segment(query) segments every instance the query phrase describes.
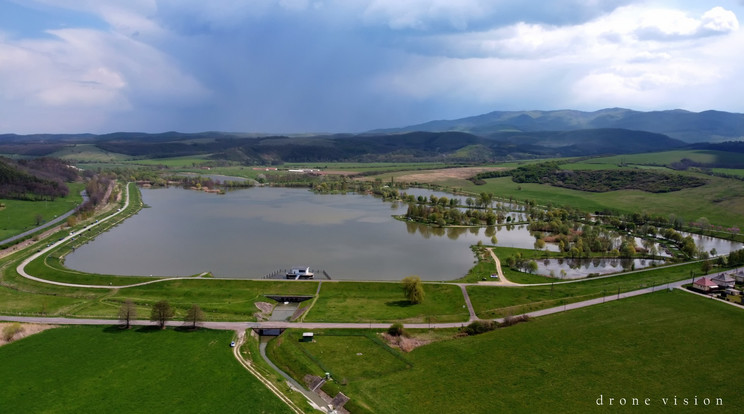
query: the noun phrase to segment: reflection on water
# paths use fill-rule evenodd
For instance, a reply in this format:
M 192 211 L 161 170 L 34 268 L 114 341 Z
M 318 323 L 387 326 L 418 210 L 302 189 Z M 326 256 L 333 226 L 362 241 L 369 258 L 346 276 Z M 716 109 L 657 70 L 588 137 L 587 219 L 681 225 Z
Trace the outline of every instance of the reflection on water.
M 744 248 L 744 244 L 718 238 L 691 233 L 683 232 L 678 232 L 684 237 L 691 236 L 695 242 L 697 248 L 708 253 L 712 256 L 716 256 L 727 255 L 731 252 Z
M 256 188 L 233 191 L 220 196 L 175 188 L 142 190 L 144 202 L 151 206 L 90 243 L 80 247 L 66 258 L 67 267 L 87 272 L 126 275 L 190 275 L 209 270 L 219 277 L 260 278 L 279 269 L 302 265 L 325 270 L 335 279 L 368 280 L 396 280 L 414 274 L 426 280 L 451 280 L 465 275 L 475 261 L 469 246 L 480 242 L 488 244 L 495 233 L 500 243 L 531 249 L 535 240 L 524 227 L 500 228 L 437 228 L 393 219 L 391 215 L 405 213 L 406 203 L 387 203 L 368 195 L 318 195 L 303 189 L 273 188 Z
M 325 270 L 335 279 L 360 280 L 398 280 L 410 275 L 418 275 L 425 280 L 452 280 L 465 275 L 475 261 L 469 246 L 479 243 L 491 244 L 491 237 L 496 236 L 498 246 L 533 249 L 535 240 L 524 225 L 493 226 L 484 228 L 461 227 L 439 228 L 395 220 L 390 216 L 405 214 L 407 203 L 386 203 L 370 195 L 318 195 L 304 189 L 274 188 L 256 188 L 233 191 L 221 196 L 176 188 L 142 190 L 144 202 L 151 206 L 67 256 L 65 263 L 70 268 L 86 272 L 125 275 L 191 275 L 209 271 L 219 277 L 260 278 L 279 269 L 302 265 Z M 559 277 L 583 277 L 591 273 L 608 273 L 634 266 L 638 269 L 650 265 L 650 261 L 637 261 L 626 267 L 621 259 L 605 260 L 571 268 L 568 261 L 554 264 L 538 262 L 539 273 Z M 730 250 L 731 242 L 718 243 L 719 255 Z M 558 251 L 557 245 L 548 243 L 544 249 Z
M 587 277 L 592 274 L 599 275 L 631 270 L 635 270 L 663 264 L 664 260 L 637 259 L 623 258 L 592 258 L 588 259 L 545 259 L 536 261 L 538 266 L 536 274 L 563 279 L 575 279 Z

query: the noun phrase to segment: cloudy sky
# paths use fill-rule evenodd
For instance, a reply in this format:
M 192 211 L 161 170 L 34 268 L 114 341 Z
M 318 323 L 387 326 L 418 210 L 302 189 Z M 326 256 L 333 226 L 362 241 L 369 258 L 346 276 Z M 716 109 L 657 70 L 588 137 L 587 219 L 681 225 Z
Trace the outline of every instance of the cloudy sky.
M 0 0 L 0 133 L 59 133 L 133 131 L 160 132 L 164 131 L 321 132 L 356 132 L 377 128 L 403 126 L 438 119 L 452 119 L 499 110 L 563 109 L 596 110 L 610 106 L 643 110 L 684 109 L 695 111 L 713 109 L 744 113 L 744 33 L 738 21 L 744 16 L 744 0 L 249 0 Z

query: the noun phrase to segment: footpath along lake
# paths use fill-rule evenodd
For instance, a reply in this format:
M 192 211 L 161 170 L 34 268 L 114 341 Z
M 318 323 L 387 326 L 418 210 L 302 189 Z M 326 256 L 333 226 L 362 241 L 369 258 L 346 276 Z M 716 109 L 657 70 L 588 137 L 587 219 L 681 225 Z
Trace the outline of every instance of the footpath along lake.
M 333 280 L 398 280 L 413 274 L 430 281 L 452 280 L 464 276 L 475 262 L 470 246 L 480 241 L 489 245 L 492 233 L 483 228 L 432 229 L 422 225 L 395 220 L 392 215 L 405 214 L 407 204 L 383 202 L 372 196 L 355 194 L 337 195 L 317 195 L 305 189 L 271 188 L 255 188 L 233 191 L 219 195 L 175 188 L 142 190 L 143 201 L 150 206 L 66 257 L 65 266 L 84 272 L 124 275 L 184 276 L 210 271 L 217 277 L 244 278 L 260 278 L 279 269 L 302 266 L 326 270 Z M 511 231 L 502 228 L 496 231 L 499 245 L 532 248 L 534 240 L 526 229 L 518 227 Z M 411 189 L 410 194 L 431 194 L 431 191 Z

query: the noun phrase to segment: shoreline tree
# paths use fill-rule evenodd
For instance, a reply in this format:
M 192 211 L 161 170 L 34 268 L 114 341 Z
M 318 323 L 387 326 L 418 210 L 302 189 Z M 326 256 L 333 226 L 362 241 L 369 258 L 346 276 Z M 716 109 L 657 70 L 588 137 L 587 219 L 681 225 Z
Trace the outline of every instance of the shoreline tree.
M 413 304 L 418 304 L 424 301 L 424 293 L 423 284 L 419 276 L 413 275 L 407 277 L 402 280 L 402 285 L 405 293 L 405 297 Z
M 164 329 L 166 322 L 174 316 L 175 312 L 166 300 L 162 300 L 154 304 L 152 308 L 150 320 L 157 323 L 159 325 L 160 329 Z
M 119 320 L 124 324 L 123 329 L 129 329 L 131 325 L 131 321 L 136 318 L 136 308 L 134 304 L 131 299 L 127 299 L 122 304 L 119 310 Z

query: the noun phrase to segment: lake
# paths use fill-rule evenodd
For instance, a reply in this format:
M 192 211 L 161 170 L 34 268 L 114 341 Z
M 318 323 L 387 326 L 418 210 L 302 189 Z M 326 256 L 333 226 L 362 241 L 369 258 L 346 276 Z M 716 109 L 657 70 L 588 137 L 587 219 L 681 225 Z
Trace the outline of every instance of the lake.
M 406 213 L 406 203 L 388 203 L 369 195 L 317 195 L 305 189 L 273 188 L 255 188 L 232 191 L 219 195 L 177 188 L 141 189 L 144 203 L 150 206 L 66 257 L 65 266 L 84 272 L 121 275 L 187 276 L 209 271 L 217 277 L 257 279 L 280 269 L 302 266 L 326 270 L 332 279 L 351 280 L 399 280 L 410 275 L 419 275 L 423 280 L 436 281 L 452 280 L 464 276 L 473 265 L 475 258 L 469 247 L 479 241 L 489 245 L 494 231 L 500 245 L 532 248 L 534 239 L 525 228 L 504 229 L 464 228 L 439 229 L 392 219 L 392 215 Z

